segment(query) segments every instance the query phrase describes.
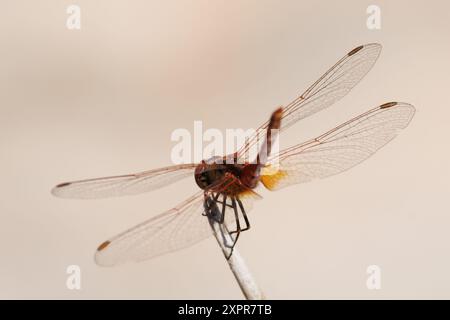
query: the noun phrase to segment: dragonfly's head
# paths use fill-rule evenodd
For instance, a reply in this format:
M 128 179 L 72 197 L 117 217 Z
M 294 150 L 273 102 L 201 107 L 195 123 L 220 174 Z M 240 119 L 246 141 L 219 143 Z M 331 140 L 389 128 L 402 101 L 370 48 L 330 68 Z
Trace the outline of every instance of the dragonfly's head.
M 226 171 L 226 169 L 222 162 L 218 161 L 223 157 L 214 157 L 206 161 L 203 160 L 200 164 L 198 164 L 195 170 L 195 179 L 198 186 L 202 189 L 207 189 L 209 186 L 223 177 Z
M 208 164 L 206 161 L 202 160 L 202 161 L 195 169 L 195 180 L 198 186 L 202 189 L 206 189 L 211 183 L 211 181 L 209 173 L 211 166 L 211 164 Z

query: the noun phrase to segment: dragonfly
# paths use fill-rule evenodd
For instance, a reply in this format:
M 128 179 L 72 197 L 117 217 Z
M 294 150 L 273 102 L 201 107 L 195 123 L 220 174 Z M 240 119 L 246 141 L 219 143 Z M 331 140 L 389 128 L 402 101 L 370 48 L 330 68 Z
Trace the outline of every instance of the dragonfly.
M 268 190 L 279 190 L 289 186 L 331 176 L 347 170 L 368 158 L 392 139 L 409 124 L 415 113 L 415 108 L 410 104 L 402 102 L 388 102 L 375 107 L 310 140 L 272 154 L 271 149 L 272 140 L 269 131 L 276 129 L 279 134 L 301 120 L 327 108 L 346 95 L 367 73 L 374 65 L 383 47 L 375 42 L 355 47 L 329 69 L 301 95 L 288 104 L 274 111 L 268 121 L 262 124 L 234 154 L 223 157 L 234 161 L 216 161 L 216 157 L 196 163 L 179 164 L 137 173 L 60 183 L 51 190 L 56 197 L 88 199 L 130 195 L 153 191 L 189 177 L 194 178 L 199 191 L 173 208 L 151 218 L 103 242 L 96 250 L 95 260 L 98 265 L 111 266 L 132 261 L 137 262 L 188 247 L 212 235 L 212 230 L 209 219 L 213 218 L 216 222 L 228 227 L 233 242 L 230 255 L 241 233 L 250 229 L 248 214 L 256 200 L 262 197 L 254 190 L 262 184 Z M 250 162 L 245 157 L 251 147 L 265 139 L 268 157 Z M 276 171 L 273 164 L 276 160 Z

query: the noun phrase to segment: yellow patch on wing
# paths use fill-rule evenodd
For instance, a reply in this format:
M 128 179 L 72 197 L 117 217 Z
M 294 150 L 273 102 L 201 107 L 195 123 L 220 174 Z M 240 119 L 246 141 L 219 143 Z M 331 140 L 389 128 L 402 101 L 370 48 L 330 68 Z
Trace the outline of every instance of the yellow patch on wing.
M 274 166 L 269 166 L 263 167 L 261 174 L 261 181 L 265 187 L 269 190 L 275 190 L 279 182 L 286 178 L 288 175 L 287 171 L 282 170 Z
M 250 199 L 257 200 L 261 199 L 263 197 L 256 192 L 250 189 L 246 189 L 248 190 L 243 191 L 240 193 L 239 194 L 239 198 L 242 200 Z

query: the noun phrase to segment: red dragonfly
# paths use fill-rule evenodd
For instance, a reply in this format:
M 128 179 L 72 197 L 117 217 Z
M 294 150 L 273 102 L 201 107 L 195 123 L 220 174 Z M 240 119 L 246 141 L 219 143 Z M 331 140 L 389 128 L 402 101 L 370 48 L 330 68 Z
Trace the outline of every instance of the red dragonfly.
M 276 190 L 292 185 L 330 176 L 344 171 L 363 161 L 396 136 L 399 130 L 405 128 L 413 117 L 415 110 L 411 104 L 396 102 L 388 102 L 374 108 L 344 123 L 313 139 L 286 149 L 276 154 L 270 154 L 272 141 L 268 131 L 276 129 L 281 132 L 298 121 L 328 107 L 348 93 L 373 66 L 381 51 L 381 45 L 373 43 L 359 46 L 350 51 L 301 95 L 286 106 L 277 109 L 269 120 L 258 128 L 255 132 L 237 152 L 222 159 L 233 159 L 232 163 L 216 161 L 217 157 L 198 163 L 176 165 L 137 173 L 62 183 L 53 188 L 52 193 L 56 196 L 66 198 L 99 198 L 137 194 L 161 188 L 187 177 L 194 177 L 200 191 L 171 209 L 149 219 L 102 243 L 96 251 L 95 258 L 98 265 L 110 266 L 129 261 L 140 261 L 190 246 L 211 235 L 212 231 L 208 218 L 213 217 L 216 221 L 225 225 L 233 236 L 233 248 L 241 232 L 250 229 L 250 223 L 247 214 L 251 209 L 252 202 L 261 197 L 254 191 L 260 182 L 269 190 Z M 242 161 L 250 148 L 265 138 L 268 158 L 251 162 Z M 276 158 L 277 169 L 271 166 Z

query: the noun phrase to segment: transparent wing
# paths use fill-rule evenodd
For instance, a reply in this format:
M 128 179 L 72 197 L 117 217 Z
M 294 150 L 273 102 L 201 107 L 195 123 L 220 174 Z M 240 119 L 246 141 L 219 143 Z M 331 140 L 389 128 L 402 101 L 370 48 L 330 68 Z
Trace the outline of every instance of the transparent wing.
M 205 212 L 204 204 L 205 194 L 201 191 L 177 206 L 134 227 L 114 237 L 100 245 L 96 252 L 95 256 L 96 264 L 103 266 L 111 266 L 131 261 L 140 261 L 152 258 L 159 255 L 188 247 L 212 235 L 212 231 L 207 217 L 202 214 Z M 246 192 L 240 197 L 247 212 L 251 210 L 253 200 L 258 199 L 257 195 L 251 192 Z M 235 221 L 234 213 L 229 206 L 225 206 L 226 211 L 225 216 L 225 224 L 231 228 Z M 219 194 L 217 199 L 213 190 L 210 196 L 215 197 L 218 202 L 218 207 L 222 209 L 223 194 Z M 230 204 L 229 197 L 224 202 Z
M 399 130 L 405 128 L 413 117 L 415 110 L 412 105 L 405 103 L 390 102 L 370 110 L 365 113 L 350 120 L 320 136 L 309 141 L 282 151 L 278 156 L 279 166 L 273 165 L 263 169 L 262 183 L 270 190 L 277 190 L 293 184 L 307 182 L 314 179 L 327 177 L 345 171 L 368 158 L 397 135 Z
M 98 265 L 105 266 L 111 266 L 130 261 L 138 261 L 143 260 L 168 252 L 183 248 L 191 245 L 209 236 L 211 233 L 207 218 L 202 216 L 203 210 L 203 192 L 200 192 L 173 208 L 138 225 L 114 237 L 100 245 L 95 254 L 95 260 Z
M 117 196 L 131 195 L 151 191 L 168 185 L 188 176 L 193 176 L 196 164 L 183 164 L 181 165 L 176 165 L 133 174 L 90 179 L 61 183 L 52 189 L 52 194 L 58 197 L 67 198 L 75 198 L 86 199 L 101 198 Z
M 380 44 L 373 43 L 360 46 L 352 50 L 343 57 L 299 97 L 283 108 L 282 118 L 280 131 L 284 130 L 300 120 L 328 107 L 346 95 L 364 76 L 373 66 L 377 59 L 380 53 L 382 48 Z M 248 142 L 237 152 L 240 158 L 248 157 L 249 150 L 253 147 L 260 141 L 264 141 L 269 121 L 258 128 L 253 136 L 249 137 Z

